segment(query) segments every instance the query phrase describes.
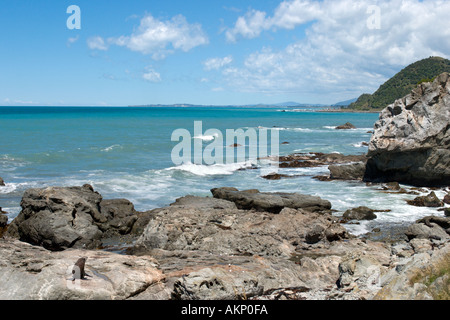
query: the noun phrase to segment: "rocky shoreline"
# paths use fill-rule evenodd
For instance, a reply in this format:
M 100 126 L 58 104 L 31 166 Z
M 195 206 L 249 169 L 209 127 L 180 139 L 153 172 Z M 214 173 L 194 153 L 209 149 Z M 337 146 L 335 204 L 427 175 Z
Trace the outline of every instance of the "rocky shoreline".
M 450 182 L 450 76 L 445 73 L 436 78 L 435 82 L 422 84 L 409 95 L 389 106 L 381 113 L 370 142 L 368 154 L 355 156 L 317 153 L 292 155 L 280 158 L 280 168 L 329 166 L 330 176 L 314 177 L 321 181 L 350 180 L 379 185 L 381 192 L 417 195 L 407 203 L 412 206 L 440 208 L 437 215 L 424 217 L 409 225 L 393 226 L 386 238 L 376 232 L 358 238 L 347 231 L 345 224 L 377 219 L 378 210 L 361 206 L 349 209 L 340 217 L 336 215 L 329 201 L 316 196 L 294 193 L 271 193 L 216 186 L 209 197 L 184 196 L 166 207 L 139 213 L 127 199 L 105 199 L 89 185 L 74 187 L 53 187 L 27 190 L 22 197 L 20 214 L 8 225 L 0 207 L 0 256 L 9 258 L 0 260 L 0 299 L 28 299 L 75 300 L 83 299 L 146 300 L 281 300 L 285 299 L 306 300 L 413 300 L 450 299 Z M 270 180 L 285 179 L 293 176 L 274 173 L 264 177 Z M 442 199 L 425 187 L 447 191 Z M 84 257 L 83 271 L 76 261 Z M 340 130 L 351 130 L 352 126 L 347 123 Z M 400 186 L 399 182 L 410 186 Z
M 408 227 L 406 240 L 390 243 L 358 238 L 348 233 L 340 219 L 332 214 L 331 205 L 328 201 L 307 195 L 279 193 L 262 193 L 257 190 L 239 190 L 232 188 L 211 189 L 212 197 L 183 196 L 168 207 L 137 213 L 130 202 L 123 199 L 105 200 L 89 186 L 80 187 L 29 189 L 21 202 L 22 211 L 9 227 L 0 242 L 0 254 L 7 258 L 0 265 L 0 299 L 170 299 L 195 300 L 214 299 L 225 300 L 248 299 L 413 299 L 417 298 L 430 299 L 447 292 L 441 286 L 448 284 L 448 274 L 440 275 L 429 285 L 429 276 L 413 284 L 409 284 L 413 276 L 418 278 L 424 264 L 444 268 L 450 252 L 450 217 L 427 217 Z M 86 272 L 92 276 L 86 280 L 70 280 L 72 266 L 79 257 L 86 257 Z M 350 212 L 346 219 L 366 219 Z M 104 247 L 115 240 L 115 251 Z

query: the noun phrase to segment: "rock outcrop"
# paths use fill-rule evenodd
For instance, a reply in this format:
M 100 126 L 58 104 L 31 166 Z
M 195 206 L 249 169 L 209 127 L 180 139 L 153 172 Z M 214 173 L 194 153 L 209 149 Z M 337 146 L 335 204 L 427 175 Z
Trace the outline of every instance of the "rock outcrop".
M 338 126 L 334 129 L 341 130 L 343 130 L 356 129 L 356 128 L 352 123 L 348 122 L 343 125 Z
M 431 83 L 422 83 L 408 95 L 385 108 L 380 114 L 380 118 L 375 125 L 375 131 L 370 141 L 367 166 L 365 177 L 365 181 L 393 181 L 420 186 L 438 186 L 449 185 L 450 181 L 450 77 L 449 73 L 442 73 Z
M 407 203 L 414 206 L 425 207 L 439 207 L 443 206 L 443 202 L 437 197 L 434 191 L 432 192 L 426 196 L 419 196 L 412 200 L 407 200 Z
M 419 238 L 422 239 L 428 239 L 443 240 L 450 239 L 450 217 L 445 217 L 430 216 L 420 219 L 410 226 L 405 233 L 409 239 Z
M 315 245 L 336 248 L 333 244 L 351 238 L 343 226 L 338 223 L 337 218 L 326 212 L 313 212 L 285 207 L 278 213 L 249 209 L 239 209 L 235 203 L 229 200 L 188 196 L 179 199 L 169 207 L 152 210 L 152 218 L 130 253 L 140 255 L 151 255 L 157 259 L 161 268 L 168 277 L 168 283 L 173 283 L 172 299 L 244 299 L 262 295 L 268 291 L 280 288 L 302 288 L 326 287 L 334 284 L 338 276 L 338 265 L 342 248 L 336 244 L 337 253 L 328 248 L 329 255 L 308 257 L 310 245 Z M 259 194 L 254 190 L 248 194 Z M 303 257 L 294 259 L 299 253 Z M 308 253 L 302 254 L 303 248 Z
M 330 170 L 330 179 L 335 180 L 362 180 L 364 176 L 366 169 L 366 162 L 355 162 L 357 163 L 338 165 L 331 165 L 327 168 Z
M 347 210 L 343 215 L 344 219 L 351 220 L 373 220 L 377 218 L 377 216 L 372 209 L 369 208 L 364 206 L 359 207 Z
M 323 211 L 331 209 L 331 203 L 318 197 L 314 196 L 292 193 L 263 193 L 256 190 L 239 191 L 238 189 L 232 188 L 218 188 L 210 190 L 215 198 L 227 200 L 235 203 L 238 208 L 248 210 L 252 209 L 274 213 L 279 213 L 283 208 L 302 209 L 309 211 Z
M 296 244 L 304 241 L 307 234 L 318 225 L 322 228 L 320 239 L 326 239 L 325 232 L 336 224 L 338 219 L 327 213 L 318 213 L 300 209 L 284 208 L 277 214 L 270 212 L 239 209 L 234 202 L 222 199 L 197 197 L 190 196 L 179 199 L 169 207 L 152 210 L 152 218 L 141 235 L 136 242 L 137 251 L 152 253 L 156 249 L 172 251 L 188 251 L 205 252 L 209 254 L 238 255 L 278 256 L 289 257 L 293 253 Z M 344 228 L 339 230 L 334 229 L 335 239 L 340 239 L 335 234 L 341 234 L 344 239 L 349 237 Z M 333 239 L 333 230 L 329 230 L 329 239 Z
M 306 168 L 323 166 L 327 165 L 348 164 L 356 162 L 361 162 L 365 163 L 367 159 L 366 155 L 345 155 L 337 153 L 326 154 L 324 153 L 299 153 L 297 154 L 293 154 L 286 156 L 280 156 L 279 159 L 280 165 L 279 163 L 280 168 L 301 168 L 306 167 Z
M 0 264 L 0 300 L 115 300 L 132 299 L 140 293 L 146 291 L 150 299 L 169 298 L 169 294 L 164 292 L 164 275 L 158 268 L 157 262 L 153 258 L 146 256 L 140 257 L 128 256 L 102 251 L 77 250 L 73 249 L 57 252 L 52 252 L 38 246 L 34 246 L 20 241 L 1 239 L 0 244 L 0 256 L 5 257 Z M 72 267 L 79 257 L 87 257 L 85 271 L 91 276 L 86 280 L 73 280 Z
M 444 203 L 449 204 L 450 204 L 450 193 L 449 193 L 445 195 L 443 201 Z
M 5 186 L 5 184 L 4 180 L 0 177 L 0 186 Z
M 138 229 L 142 222 L 148 222 L 148 214 L 136 212 L 132 203 L 127 200 L 120 199 L 112 200 L 103 200 L 101 195 L 89 185 L 81 187 L 52 187 L 41 189 L 29 189 L 24 193 L 21 203 L 22 210 L 8 227 L 7 235 L 35 245 L 40 245 L 51 250 L 63 250 L 69 248 L 96 248 L 102 245 L 102 239 L 116 236 L 127 235 Z

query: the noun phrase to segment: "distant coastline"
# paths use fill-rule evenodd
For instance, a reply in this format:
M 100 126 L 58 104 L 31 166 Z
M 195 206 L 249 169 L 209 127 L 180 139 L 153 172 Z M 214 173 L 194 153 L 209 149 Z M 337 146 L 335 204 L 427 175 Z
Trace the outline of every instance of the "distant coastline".
M 349 109 L 345 109 L 339 108 L 341 109 L 336 109 L 332 108 L 334 109 L 325 109 L 317 110 L 317 112 L 322 112 L 326 113 L 326 112 L 345 113 L 379 113 L 382 111 L 380 110 L 359 110 Z

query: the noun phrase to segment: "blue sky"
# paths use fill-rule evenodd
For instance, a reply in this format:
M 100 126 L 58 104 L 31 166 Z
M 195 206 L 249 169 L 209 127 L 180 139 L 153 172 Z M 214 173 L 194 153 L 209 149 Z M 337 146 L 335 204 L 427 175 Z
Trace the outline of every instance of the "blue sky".
M 434 55 L 450 58 L 450 30 L 447 23 L 450 12 L 450 0 L 420 0 L 365 1 L 333 0 L 239 1 L 231 0 L 135 1 L 76 0 L 68 1 L 40 0 L 2 0 L 0 7 L 0 105 L 113 106 L 186 103 L 210 105 L 273 103 L 288 101 L 311 103 L 332 103 L 357 97 L 362 93 L 375 91 L 383 82 L 410 63 Z M 77 5 L 81 10 L 81 29 L 68 30 L 66 21 L 72 15 L 65 12 L 70 5 Z

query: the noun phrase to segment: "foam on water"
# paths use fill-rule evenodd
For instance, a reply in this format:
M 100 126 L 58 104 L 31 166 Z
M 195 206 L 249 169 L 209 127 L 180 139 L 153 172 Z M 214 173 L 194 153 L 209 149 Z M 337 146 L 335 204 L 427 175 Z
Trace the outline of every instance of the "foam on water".
M 170 167 L 165 170 L 176 170 L 188 172 L 195 175 L 199 176 L 218 175 L 231 175 L 236 171 L 242 169 L 251 167 L 257 163 L 254 161 L 245 161 L 247 162 L 224 164 L 202 165 L 190 163 L 183 164 L 175 167 Z
M 353 147 L 358 148 L 368 148 L 368 146 L 366 146 L 363 144 L 368 142 L 364 141 L 358 143 L 352 144 Z
M 109 152 L 115 149 L 121 148 L 123 147 L 117 144 L 116 144 L 100 150 L 103 152 Z

